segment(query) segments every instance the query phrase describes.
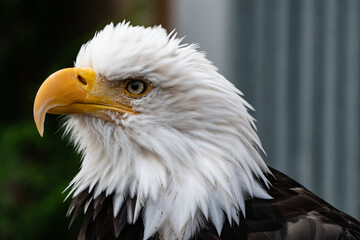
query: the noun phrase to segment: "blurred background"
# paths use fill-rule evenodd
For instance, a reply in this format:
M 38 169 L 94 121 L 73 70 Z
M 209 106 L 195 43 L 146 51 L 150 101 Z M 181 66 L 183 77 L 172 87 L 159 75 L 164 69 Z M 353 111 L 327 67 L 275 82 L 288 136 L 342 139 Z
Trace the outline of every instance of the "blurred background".
M 360 215 L 360 160 L 359 156 L 360 140 L 360 1 L 356 0 L 196 0 L 156 0 L 152 1 L 140 0 L 65 0 L 61 1 L 35 0 L 0 0 L 0 74 L 1 78 L 0 159 L 0 239 L 76 239 L 81 220 L 79 220 L 68 230 L 70 219 L 65 217 L 69 202 L 62 193 L 79 169 L 79 158 L 61 133 L 59 117 L 47 116 L 44 138 L 40 138 L 32 119 L 32 105 L 37 90 L 45 78 L 58 69 L 72 66 L 80 46 L 108 23 L 129 20 L 134 25 L 150 25 L 161 24 L 169 30 L 176 28 L 181 36 L 186 36 L 184 43 L 198 42 L 222 74 L 244 92 L 246 99 L 257 109 L 252 114 L 256 117 L 259 135 L 267 152 L 266 160 L 268 164 L 285 172 L 335 206 L 359 219 Z

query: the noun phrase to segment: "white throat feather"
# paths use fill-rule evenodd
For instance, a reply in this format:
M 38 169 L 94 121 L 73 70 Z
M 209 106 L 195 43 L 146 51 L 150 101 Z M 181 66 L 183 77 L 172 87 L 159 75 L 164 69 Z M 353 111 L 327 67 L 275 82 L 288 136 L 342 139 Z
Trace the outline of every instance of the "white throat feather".
M 220 235 L 225 220 L 239 222 L 239 211 L 245 214 L 245 200 L 250 197 L 271 198 L 257 180 L 267 183 L 265 175 L 269 171 L 257 149 L 263 149 L 255 131 L 254 121 L 247 110 L 252 108 L 241 96 L 241 92 L 216 71 L 217 70 L 194 45 L 181 45 L 181 41 L 174 33 L 168 34 L 160 27 L 148 28 L 134 27 L 124 22 L 115 26 L 111 24 L 80 49 L 75 66 L 80 67 L 91 67 L 109 81 L 114 81 L 134 75 L 145 77 L 152 83 L 153 91 L 143 98 L 134 100 L 131 106 L 141 114 L 119 116 L 107 113 L 113 118 L 112 122 L 86 115 L 71 115 L 66 122 L 66 131 L 83 156 L 81 169 L 70 184 L 71 190 L 70 195 L 75 196 L 87 188 L 94 193 L 94 198 L 103 192 L 109 195 L 114 194 L 113 203 L 115 216 L 119 211 L 126 196 L 137 197 L 135 209 L 127 221 L 132 224 L 140 217 L 144 218 L 144 239 L 150 238 L 156 231 L 166 239 L 188 239 L 208 221 L 212 222 Z M 139 217 L 140 209 L 144 213 Z

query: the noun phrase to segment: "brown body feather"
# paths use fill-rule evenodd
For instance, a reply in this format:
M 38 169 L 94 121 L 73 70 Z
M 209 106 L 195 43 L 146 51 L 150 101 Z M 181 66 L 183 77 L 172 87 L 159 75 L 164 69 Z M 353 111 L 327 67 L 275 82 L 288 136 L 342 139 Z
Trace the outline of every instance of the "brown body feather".
M 356 220 L 348 215 L 336 209 L 306 189 L 295 181 L 278 171 L 271 169 L 273 175 L 267 175 L 272 187 L 267 191 L 274 198 L 270 200 L 258 199 L 250 199 L 246 201 L 246 219 L 241 217 L 240 224 L 225 222 L 221 235 L 218 235 L 214 226 L 210 222 L 192 238 L 202 240 L 223 240 L 246 239 L 250 240 L 265 239 L 306 239 L 323 240 L 360 239 L 360 223 Z M 79 240 L 99 239 L 143 239 L 144 226 L 141 217 L 133 224 L 128 224 L 128 218 L 127 205 L 135 203 L 135 199 L 127 198 L 118 215 L 114 218 L 113 211 L 113 195 L 107 196 L 104 193 L 93 200 L 93 193 L 85 190 L 74 198 L 69 208 L 68 215 L 73 214 L 71 224 L 78 214 L 86 209 L 84 221 L 79 234 Z M 151 239 L 160 239 L 159 235 L 155 234 Z

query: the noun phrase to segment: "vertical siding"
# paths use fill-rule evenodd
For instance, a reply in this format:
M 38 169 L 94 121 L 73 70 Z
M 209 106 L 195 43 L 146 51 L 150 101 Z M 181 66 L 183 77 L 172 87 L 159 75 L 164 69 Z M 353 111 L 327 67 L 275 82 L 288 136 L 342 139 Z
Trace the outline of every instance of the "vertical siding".
M 274 127 L 276 130 L 274 146 L 274 160 L 275 158 L 274 167 L 279 168 L 288 169 L 290 164 L 288 157 L 288 131 L 289 125 L 287 116 L 288 100 L 287 90 L 288 88 L 289 58 L 289 35 L 290 5 L 288 0 L 279 0 L 275 3 L 278 7 L 275 14 L 276 22 L 275 28 L 276 42 L 275 48 L 277 49 L 274 59 L 276 63 L 275 66 L 274 85 L 278 87 L 275 88 L 275 98 L 274 112 L 276 120 L 275 121 L 276 125 Z
M 257 109 L 253 114 L 258 121 L 259 134 L 267 154 L 266 160 L 268 164 L 288 174 L 338 208 L 358 218 L 360 217 L 360 61 L 360 0 L 239 0 L 225 1 L 207 0 L 195 1 L 175 1 L 175 13 L 180 35 L 187 35 L 186 42 L 197 42 L 224 75 L 242 90 L 246 99 Z
M 290 175 L 340 209 L 358 218 L 360 217 L 360 157 L 359 153 L 360 141 L 360 0 L 305 0 L 301 1 L 289 0 L 232 0 L 230 24 L 233 52 L 229 56 L 233 61 L 231 79 L 245 94 L 247 99 L 257 109 L 254 114 L 258 121 L 259 133 L 268 154 L 267 162 Z
M 336 26 L 336 21 L 338 17 L 337 11 L 336 0 L 328 0 L 324 6 L 325 16 L 325 33 L 324 44 L 325 48 L 323 58 L 324 56 L 324 77 L 322 80 L 324 92 L 323 121 L 322 127 L 323 129 L 323 157 L 322 162 L 324 170 L 324 177 L 322 180 L 322 184 L 324 187 L 324 194 L 329 202 L 335 202 L 336 197 L 335 188 L 337 179 L 335 176 L 337 175 L 336 162 L 340 160 L 336 158 L 337 145 L 336 132 L 336 127 L 335 123 L 336 119 L 336 102 L 339 93 L 336 88 L 337 74 L 337 57 L 338 51 L 336 43 L 338 37 Z
M 359 72 L 360 62 L 360 1 L 356 0 L 347 0 L 346 25 L 346 46 L 345 50 L 346 56 L 345 62 L 346 64 L 344 80 L 345 90 L 345 113 L 344 117 L 345 133 L 345 139 L 344 146 L 345 158 L 344 162 L 345 174 L 344 196 L 346 197 L 343 203 L 345 212 L 357 212 L 357 216 L 359 219 L 360 198 L 359 194 L 360 190 L 360 179 L 359 175 L 360 165 L 360 105 L 360 70 Z
M 299 147 L 298 160 L 296 166 L 300 169 L 306 169 L 306 171 L 300 171 L 297 178 L 305 185 L 310 186 L 313 184 L 314 160 L 312 155 L 314 143 L 314 126 L 313 122 L 314 108 L 314 70 L 315 64 L 314 60 L 315 48 L 315 40 L 314 36 L 315 30 L 314 26 L 315 18 L 315 9 L 313 0 L 304 0 L 300 9 L 300 26 L 299 30 L 300 34 L 299 45 L 300 52 L 299 53 L 299 89 L 298 87 L 299 95 L 299 125 L 298 123 L 299 131 Z

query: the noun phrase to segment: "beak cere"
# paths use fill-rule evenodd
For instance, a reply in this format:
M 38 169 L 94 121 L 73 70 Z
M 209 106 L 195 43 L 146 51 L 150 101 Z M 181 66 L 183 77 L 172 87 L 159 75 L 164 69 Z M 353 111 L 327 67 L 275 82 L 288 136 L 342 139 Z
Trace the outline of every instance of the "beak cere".
M 45 117 L 46 113 L 57 114 L 72 114 L 91 113 L 103 118 L 109 119 L 109 117 L 106 118 L 104 114 L 104 110 L 109 110 L 124 113 L 135 113 L 131 108 L 115 100 L 106 94 L 106 88 L 101 80 L 97 78 L 96 74 L 92 68 L 67 68 L 58 71 L 49 76 L 43 83 L 37 93 L 34 104 L 33 113 L 36 126 L 41 136 L 43 135 Z

